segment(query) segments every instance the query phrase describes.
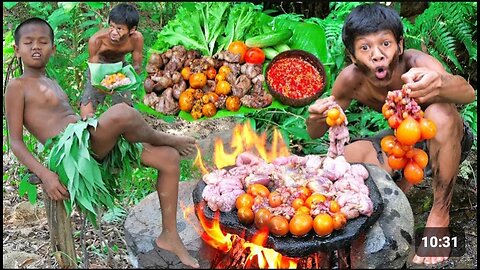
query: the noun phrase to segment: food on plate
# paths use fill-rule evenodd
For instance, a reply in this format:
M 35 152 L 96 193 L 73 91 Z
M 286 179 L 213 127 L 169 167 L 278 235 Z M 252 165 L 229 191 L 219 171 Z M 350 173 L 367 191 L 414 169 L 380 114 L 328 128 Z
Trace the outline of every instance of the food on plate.
M 112 74 L 104 76 L 106 77 L 101 81 L 101 85 L 111 90 L 116 88 L 120 86 L 127 85 L 131 83 L 131 80 L 124 74 L 120 72 L 119 72 Z

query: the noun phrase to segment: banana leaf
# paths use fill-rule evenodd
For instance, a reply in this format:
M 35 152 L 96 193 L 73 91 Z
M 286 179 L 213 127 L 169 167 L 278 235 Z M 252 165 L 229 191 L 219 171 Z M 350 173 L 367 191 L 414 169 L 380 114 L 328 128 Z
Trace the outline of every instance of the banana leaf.
M 245 106 L 242 105 L 239 110 L 235 112 L 224 109 L 217 111 L 217 112 L 214 116 L 210 117 L 203 117 L 198 119 L 194 119 L 191 115 L 190 113 L 184 111 L 180 111 L 178 116 L 181 118 L 190 122 L 194 121 L 218 118 L 225 117 L 237 116 L 241 116 L 249 113 L 256 112 L 260 110 L 274 108 L 284 108 L 288 107 L 288 106 L 281 103 L 277 100 L 273 100 L 272 104 L 267 107 L 261 109 L 249 108 Z
M 89 68 L 91 73 L 91 82 L 93 86 L 106 92 L 111 93 L 115 91 L 123 91 L 130 90 L 132 91 L 138 89 L 141 81 L 134 69 L 131 65 L 123 66 L 122 62 L 115 63 L 88 63 Z M 131 82 L 129 84 L 110 89 L 102 85 L 101 86 L 101 81 L 107 76 L 119 72 L 125 74 L 129 78 Z

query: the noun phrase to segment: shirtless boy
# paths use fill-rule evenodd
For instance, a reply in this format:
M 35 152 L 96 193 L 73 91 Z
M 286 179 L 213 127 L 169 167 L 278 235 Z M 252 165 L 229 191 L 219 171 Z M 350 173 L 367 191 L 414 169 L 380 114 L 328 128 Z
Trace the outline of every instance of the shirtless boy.
M 424 117 L 433 121 L 437 128 L 436 136 L 426 143 L 431 163 L 433 183 L 434 199 L 433 205 L 425 227 L 449 227 L 449 210 L 460 163 L 465 157 L 471 146 L 471 133 L 464 125 L 455 105 L 472 103 L 475 98 L 474 88 L 462 77 L 447 73 L 441 63 L 429 55 L 414 49 L 404 50 L 403 27 L 400 17 L 394 10 L 379 4 L 370 5 L 366 4 L 354 9 L 345 21 L 342 37 L 352 63 L 341 71 L 334 83 L 331 96 L 317 100 L 309 109 L 310 114 L 306 122 L 309 135 L 313 138 L 322 137 L 328 128 L 326 124 L 326 110 L 335 102 L 345 110 L 354 99 L 380 113 L 388 91 L 400 89 L 404 83 L 412 90 L 411 97 L 415 98 L 424 111 Z M 350 162 L 363 162 L 377 165 L 392 173 L 388 165 L 385 153 L 375 150 L 374 145 L 379 143 L 372 140 L 359 140 L 348 145 L 345 150 L 345 157 Z M 414 264 L 435 264 L 447 259 L 449 257 L 420 257 L 416 255 L 413 259 Z M 398 185 L 405 191 L 411 187 L 403 178 Z
M 108 21 L 109 25 L 109 29 L 101 29 L 90 38 L 88 43 L 89 63 L 112 63 L 123 62 L 125 65 L 125 54 L 132 53 L 133 68 L 139 75 L 142 70 L 143 48 L 144 42 L 143 35 L 136 29 L 139 21 L 139 14 L 134 6 L 127 4 L 119 4 L 111 10 Z M 82 118 L 93 116 L 99 103 L 104 101 L 106 94 L 97 90 L 92 86 L 91 81 L 90 70 L 87 68 L 87 80 L 81 102 L 80 113 Z M 123 91 L 121 92 L 115 92 L 112 96 L 112 103 L 115 104 L 123 102 L 131 106 L 132 102 L 131 91 Z
M 47 22 L 38 18 L 32 18 L 21 23 L 15 31 L 15 43 L 14 48 L 16 57 L 20 57 L 24 67 L 23 75 L 10 81 L 5 94 L 5 102 L 11 148 L 17 159 L 41 179 L 43 187 L 51 199 L 56 200 L 69 199 L 69 192 L 61 183 L 57 174 L 49 169 L 36 159 L 28 150 L 23 140 L 23 126 L 43 144 L 50 138 L 57 136 L 69 125 L 77 123 L 80 119 L 79 115 L 75 114 L 68 101 L 67 96 L 56 81 L 46 77 L 45 68 L 48 61 L 55 50 L 53 30 Z M 155 242 L 161 248 L 174 252 L 185 265 L 198 268 L 199 264 L 188 252 L 181 240 L 176 227 L 176 220 L 180 156 L 190 154 L 195 151 L 195 139 L 188 137 L 174 136 L 159 132 L 151 128 L 136 110 L 125 104 L 121 103 L 113 106 L 99 117 L 96 129 L 90 128 L 90 152 L 98 161 L 106 157 L 121 136 L 131 143 L 143 143 L 143 150 L 141 156 L 142 164 L 158 169 L 157 191 L 161 207 L 163 226 L 161 233 Z

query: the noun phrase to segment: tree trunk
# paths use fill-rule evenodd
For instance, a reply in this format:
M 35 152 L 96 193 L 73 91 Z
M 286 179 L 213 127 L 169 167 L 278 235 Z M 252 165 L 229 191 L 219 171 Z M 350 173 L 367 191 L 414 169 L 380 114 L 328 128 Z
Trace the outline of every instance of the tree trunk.
M 71 219 L 69 215 L 67 215 L 63 200 L 56 201 L 49 198 L 44 190 L 45 204 L 47 215 L 49 228 L 51 247 L 55 257 L 59 265 L 59 267 L 65 269 L 77 268 L 76 260 L 77 260 L 74 244 L 72 230 Z

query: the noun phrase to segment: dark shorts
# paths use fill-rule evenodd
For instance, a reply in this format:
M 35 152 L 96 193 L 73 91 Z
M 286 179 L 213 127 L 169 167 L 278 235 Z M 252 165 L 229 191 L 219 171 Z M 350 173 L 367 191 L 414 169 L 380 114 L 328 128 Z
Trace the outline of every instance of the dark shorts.
M 87 80 L 85 85 L 85 89 L 81 99 L 81 106 L 85 105 L 91 102 L 94 109 L 97 109 L 98 104 L 103 103 L 105 99 L 107 94 L 98 90 L 92 86 L 91 81 L 90 71 L 87 66 L 86 75 Z M 115 92 L 111 95 L 112 97 L 112 105 L 118 104 L 124 102 L 129 105 L 133 106 L 132 96 L 131 91 L 122 91 L 120 92 Z M 127 65 L 124 62 L 123 66 Z
M 383 157 L 382 153 L 384 153 L 382 149 L 380 143 L 382 138 L 388 135 L 394 135 L 393 129 L 386 129 L 388 130 L 383 130 L 371 137 L 361 138 L 354 138 L 348 143 L 352 143 L 356 141 L 363 140 L 371 141 L 373 146 L 377 153 L 377 158 L 380 163 L 383 164 L 386 162 Z M 464 161 L 468 155 L 471 149 L 474 140 L 472 131 L 470 127 L 467 122 L 463 119 L 463 136 L 461 142 L 461 153 L 460 164 Z M 428 155 L 428 148 L 425 140 L 416 144 L 415 143 L 415 147 L 424 150 Z M 427 177 L 433 176 L 432 175 L 431 165 L 430 160 L 424 170 L 424 175 Z M 394 170 L 392 177 L 395 180 L 399 180 L 402 178 L 402 174 L 401 170 Z

